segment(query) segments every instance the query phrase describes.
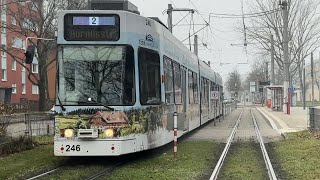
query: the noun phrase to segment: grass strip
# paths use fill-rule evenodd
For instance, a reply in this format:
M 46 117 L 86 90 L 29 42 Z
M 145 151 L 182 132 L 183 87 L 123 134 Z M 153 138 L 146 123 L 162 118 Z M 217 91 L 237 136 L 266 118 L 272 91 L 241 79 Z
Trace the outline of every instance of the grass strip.
M 20 179 L 23 177 L 29 176 L 30 174 L 34 174 L 54 167 L 58 165 L 63 162 L 66 158 L 56 157 L 53 154 L 53 145 L 44 145 L 31 150 L 21 152 L 21 153 L 12 154 L 4 157 L 0 157 L 0 179 Z
M 214 165 L 219 157 L 219 152 L 220 154 L 223 147 L 219 144 L 213 142 L 205 141 L 185 141 L 178 145 L 178 153 L 177 158 L 173 158 L 173 148 L 168 148 L 164 153 L 160 153 L 152 157 L 148 158 L 144 158 L 144 160 L 138 159 L 137 161 L 131 162 L 121 167 L 108 175 L 107 179 L 116 180 L 133 180 L 156 179 L 175 179 L 183 180 L 192 179 L 208 179 L 212 172 Z
M 257 180 L 268 179 L 268 175 L 260 148 L 258 144 L 250 142 L 252 143 L 236 143 L 232 144 L 230 151 L 227 156 L 224 163 L 223 167 L 220 171 L 218 179 L 243 179 L 250 180 L 248 179 Z
M 271 143 L 268 147 L 268 151 L 270 151 L 272 155 L 270 156 L 277 172 L 279 177 L 282 179 L 288 179 L 292 180 L 297 179 L 320 179 L 320 152 L 319 154 L 320 146 L 320 133 L 311 133 L 307 131 L 302 131 L 304 132 L 290 133 L 288 134 L 288 138 L 285 140 Z

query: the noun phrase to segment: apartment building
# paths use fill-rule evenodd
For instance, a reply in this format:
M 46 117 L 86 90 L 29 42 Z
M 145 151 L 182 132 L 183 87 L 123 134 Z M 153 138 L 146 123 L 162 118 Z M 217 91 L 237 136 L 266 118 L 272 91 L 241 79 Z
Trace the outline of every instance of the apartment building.
M 2 46 L 0 56 L 1 60 L 0 67 L 0 102 L 11 103 L 18 103 L 27 100 L 37 101 L 39 98 L 39 91 L 38 86 L 32 83 L 29 78 L 38 78 L 39 68 L 37 58 L 34 58 L 33 64 L 27 66 L 24 62 L 24 55 L 26 43 L 26 37 L 29 36 L 36 37 L 29 28 L 37 28 L 37 26 L 30 21 L 27 16 L 16 16 L 17 14 L 21 14 L 25 11 L 27 15 L 31 18 L 35 16 L 39 16 L 38 12 L 40 1 L 23 1 L 25 2 L 14 0 L 0 0 L 1 14 L 1 37 L 0 42 Z M 51 79 L 49 87 L 53 90 L 48 93 L 53 100 L 55 94 L 54 90 L 55 80 L 55 66 L 53 65 L 50 69 Z

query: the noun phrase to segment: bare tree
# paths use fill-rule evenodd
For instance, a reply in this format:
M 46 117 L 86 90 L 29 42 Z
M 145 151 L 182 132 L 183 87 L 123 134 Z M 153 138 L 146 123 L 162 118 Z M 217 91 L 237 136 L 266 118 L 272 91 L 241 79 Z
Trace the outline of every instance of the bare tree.
M 58 11 L 65 9 L 81 9 L 86 8 L 86 0 L 38 0 L 28 1 L 18 0 L 7 6 L 7 16 L 9 16 L 10 21 L 6 24 L 1 24 L 1 28 L 5 28 L 7 33 L 11 33 L 21 41 L 13 41 L 9 43 L 7 47 L 2 46 L 1 50 L 7 53 L 8 56 L 14 61 L 15 61 L 27 70 L 28 74 L 28 78 L 32 84 L 39 86 L 39 110 L 41 111 L 45 110 L 45 104 L 48 97 L 47 96 L 48 71 L 56 60 L 57 54 L 56 41 L 51 41 L 37 40 L 33 39 L 26 43 L 31 44 L 36 45 L 36 56 L 38 63 L 38 74 L 32 73 L 32 65 L 30 66 L 25 65 L 23 53 L 24 53 L 24 40 L 27 37 L 33 37 L 51 39 L 55 39 L 56 24 Z
M 263 81 L 267 81 L 266 76 L 266 71 L 265 64 L 267 61 L 266 57 L 264 56 L 262 56 L 254 61 L 254 62 L 251 66 L 251 70 L 246 78 L 244 86 L 243 86 L 245 90 L 249 91 L 250 89 L 250 82 L 256 82 Z
M 319 47 L 320 33 L 320 16 L 315 12 L 319 6 L 320 2 L 316 0 L 288 0 L 289 18 L 289 43 L 290 75 L 291 79 L 297 78 L 298 74 L 301 89 L 302 87 L 302 64 L 306 57 L 317 48 Z M 252 12 L 265 12 L 264 15 L 255 17 L 249 20 L 250 28 L 246 28 L 249 42 L 259 42 L 255 46 L 260 49 L 260 51 L 271 51 L 270 35 L 273 34 L 275 38 L 275 59 L 277 64 L 282 70 L 283 68 L 283 16 L 281 8 L 278 3 L 278 1 L 270 0 L 253 0 L 252 7 L 251 5 Z
M 238 70 L 234 69 L 236 70 L 232 70 L 234 71 L 230 73 L 229 74 L 228 78 L 226 82 L 226 89 L 230 92 L 236 92 L 234 93 L 238 94 L 238 92 L 242 90 L 241 76 L 238 71 Z

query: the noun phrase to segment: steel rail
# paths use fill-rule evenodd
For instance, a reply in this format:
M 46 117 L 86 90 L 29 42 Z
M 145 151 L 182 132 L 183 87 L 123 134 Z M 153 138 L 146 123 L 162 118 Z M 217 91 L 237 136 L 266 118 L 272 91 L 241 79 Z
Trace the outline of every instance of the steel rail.
M 226 156 L 228 152 L 234 137 L 240 122 L 244 109 L 240 114 L 234 127 L 233 128 L 232 132 L 231 132 L 227 141 L 227 143 L 220 157 L 210 178 L 210 180 L 216 180 L 218 177 L 219 172 L 222 166 Z
M 128 162 L 129 162 L 130 159 L 127 159 L 122 162 L 119 162 L 111 166 L 110 166 L 103 170 L 85 179 L 86 180 L 93 180 L 97 179 L 101 177 L 107 173 L 112 171 L 116 168 Z
M 54 169 L 53 169 L 44 173 L 38 175 L 27 179 L 28 180 L 32 180 L 37 179 L 41 177 L 46 176 L 60 169 L 59 167 Z
M 274 171 L 273 167 L 270 160 L 269 156 L 265 147 L 263 139 L 261 135 L 260 130 L 258 126 L 255 118 L 253 114 L 252 109 L 251 112 L 252 119 L 254 123 L 255 130 L 257 137 L 258 141 L 260 144 L 260 146 L 263 156 L 266 166 L 270 180 L 277 180 L 277 178 Z

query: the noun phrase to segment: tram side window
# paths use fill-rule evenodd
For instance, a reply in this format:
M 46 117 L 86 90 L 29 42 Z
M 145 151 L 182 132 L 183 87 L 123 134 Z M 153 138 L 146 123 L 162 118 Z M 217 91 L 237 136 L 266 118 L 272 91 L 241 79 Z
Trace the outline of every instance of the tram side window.
M 202 92 L 201 97 L 201 102 L 202 104 L 206 104 L 207 102 L 207 95 L 206 86 L 207 88 L 206 84 L 206 80 L 203 76 L 201 79 L 201 94 Z
M 153 104 L 160 104 L 161 102 L 161 86 L 160 77 L 160 59 L 159 54 L 155 51 L 143 48 L 139 48 L 138 55 L 139 61 L 139 65 L 140 87 L 140 100 L 142 105 Z
M 165 94 L 166 104 L 173 104 L 174 102 L 174 92 L 173 77 L 172 60 L 169 58 L 165 56 L 164 57 L 164 65 L 165 83 Z
M 194 99 L 193 84 L 193 72 L 189 70 L 188 73 L 188 81 L 189 87 L 188 85 L 189 89 L 189 104 L 193 104 L 194 103 Z
M 186 80 L 187 70 L 184 66 L 181 66 L 181 76 L 182 84 L 181 82 L 182 88 L 182 99 L 181 103 L 187 102 L 186 101 L 186 82 L 187 84 Z
M 215 82 L 210 81 L 210 92 L 214 91 L 214 85 L 215 87 L 214 83 Z M 210 103 L 213 104 L 214 102 L 214 100 L 212 96 L 210 99 Z
M 126 56 L 126 60 L 125 71 L 126 75 L 124 81 L 124 94 L 123 98 L 124 104 L 132 105 L 135 101 L 135 78 L 134 73 L 135 75 L 134 68 L 134 51 L 132 47 L 130 46 L 127 47 Z
M 210 102 L 209 101 L 209 80 L 207 79 L 205 79 L 205 95 L 206 103 Z
M 173 64 L 174 74 L 174 84 L 175 90 L 174 88 L 175 96 L 175 103 L 177 104 L 181 104 L 182 102 L 182 97 L 181 82 L 182 84 L 181 79 L 181 72 L 180 65 L 178 63 L 174 62 Z
M 194 103 L 197 104 L 199 103 L 198 100 L 199 102 L 198 97 L 199 97 L 198 94 L 198 84 L 197 73 L 194 73 L 193 71 L 193 85 L 194 99 Z

